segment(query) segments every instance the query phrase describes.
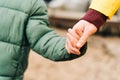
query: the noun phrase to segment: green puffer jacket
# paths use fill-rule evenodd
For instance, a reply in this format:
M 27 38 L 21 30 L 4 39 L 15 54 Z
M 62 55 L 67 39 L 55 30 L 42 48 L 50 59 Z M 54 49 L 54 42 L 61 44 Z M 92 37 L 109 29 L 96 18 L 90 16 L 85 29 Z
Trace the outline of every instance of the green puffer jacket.
M 64 45 L 65 45 L 65 38 L 60 37 L 56 35 L 54 31 L 47 27 L 49 26 L 47 13 L 47 9 L 43 0 L 0 0 L 0 43 L 0 80 L 21 80 L 23 79 L 23 75 L 27 67 L 28 63 L 28 57 L 30 49 L 34 50 L 34 51 L 43 56 L 51 60 L 56 61 L 60 61 L 71 60 L 76 58 L 80 56 L 69 54 L 67 54 L 67 52 Z M 86 46 L 84 46 L 81 50 L 82 53 L 84 54 L 86 50 Z

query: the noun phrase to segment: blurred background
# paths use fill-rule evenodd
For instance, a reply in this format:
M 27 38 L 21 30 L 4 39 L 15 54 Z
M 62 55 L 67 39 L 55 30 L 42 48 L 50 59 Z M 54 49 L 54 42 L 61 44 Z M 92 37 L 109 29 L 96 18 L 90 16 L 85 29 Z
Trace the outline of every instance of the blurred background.
M 25 73 L 25 75 L 24 80 L 120 80 L 119 74 L 120 74 L 120 29 L 120 9 L 119 9 L 112 19 L 107 21 L 100 29 L 96 34 L 89 38 L 88 43 L 88 47 L 87 51 L 85 55 L 77 59 L 71 61 L 61 62 L 54 62 L 44 58 L 31 50 L 29 58 L 29 65 L 27 70 Z M 47 4 L 48 10 L 49 20 L 51 25 L 50 27 L 54 30 L 55 30 L 57 34 L 61 36 L 65 36 L 68 28 L 72 28 L 72 27 L 85 13 L 87 11 L 90 4 L 91 0 L 45 0 L 46 6 Z

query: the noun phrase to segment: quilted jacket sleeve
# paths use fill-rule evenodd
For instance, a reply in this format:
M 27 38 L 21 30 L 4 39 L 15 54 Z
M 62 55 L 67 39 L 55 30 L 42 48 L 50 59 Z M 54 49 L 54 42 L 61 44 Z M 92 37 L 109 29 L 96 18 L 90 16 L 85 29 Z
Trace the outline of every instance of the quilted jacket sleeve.
M 45 57 L 51 60 L 58 61 L 62 61 L 74 59 L 80 56 L 82 55 L 77 56 L 79 55 L 68 54 L 65 48 L 65 41 L 66 41 L 64 37 L 59 37 L 58 34 L 57 36 L 55 32 L 48 27 L 49 26 L 47 13 L 47 9 L 43 1 L 42 0 L 38 0 L 34 5 L 31 11 L 31 15 L 28 22 L 26 30 L 27 37 L 31 48 L 36 52 Z M 85 46 L 80 50 L 82 50 L 82 54 L 84 54 L 86 50 L 86 46 Z

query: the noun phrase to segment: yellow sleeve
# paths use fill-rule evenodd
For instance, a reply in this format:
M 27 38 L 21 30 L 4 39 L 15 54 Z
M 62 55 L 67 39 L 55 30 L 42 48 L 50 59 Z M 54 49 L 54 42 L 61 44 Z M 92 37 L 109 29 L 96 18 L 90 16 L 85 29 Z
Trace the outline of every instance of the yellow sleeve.
M 100 12 L 106 16 L 110 19 L 115 13 L 119 8 L 120 6 L 120 0 L 92 0 L 90 7 L 90 8 Z

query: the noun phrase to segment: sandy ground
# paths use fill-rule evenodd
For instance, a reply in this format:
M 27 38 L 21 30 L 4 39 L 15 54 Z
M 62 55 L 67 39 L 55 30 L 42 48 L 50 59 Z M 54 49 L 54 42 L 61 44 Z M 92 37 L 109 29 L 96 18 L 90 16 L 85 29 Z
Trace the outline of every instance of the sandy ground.
M 44 58 L 35 53 L 36 52 L 31 51 L 29 59 L 29 65 L 27 71 L 25 72 L 25 76 L 24 80 L 120 80 L 120 75 L 119 77 L 120 71 L 120 37 L 104 37 L 93 35 L 88 41 L 88 49 L 85 55 L 77 59 L 71 61 L 63 62 L 54 62 Z M 57 33 L 62 36 L 65 36 L 66 31 L 65 30 L 61 30 L 55 29 Z

